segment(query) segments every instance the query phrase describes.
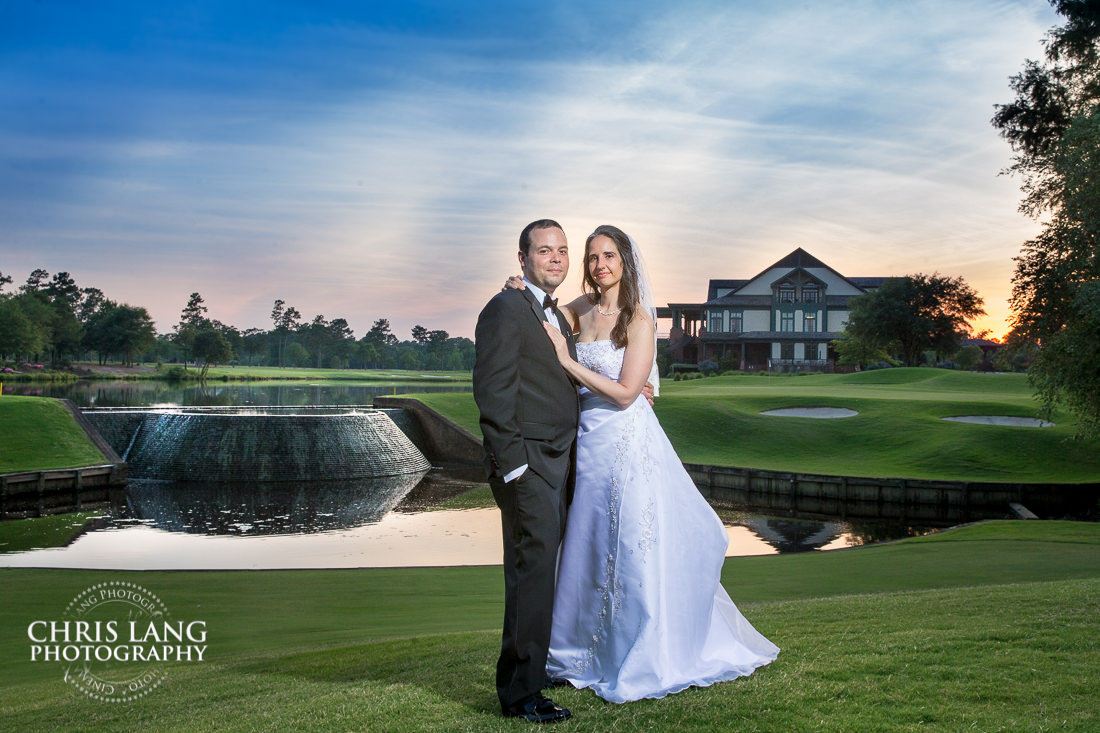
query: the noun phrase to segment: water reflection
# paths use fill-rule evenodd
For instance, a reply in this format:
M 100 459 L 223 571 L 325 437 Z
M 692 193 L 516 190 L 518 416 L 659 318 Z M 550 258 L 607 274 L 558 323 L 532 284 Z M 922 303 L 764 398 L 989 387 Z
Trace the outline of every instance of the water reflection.
M 181 569 L 266 569 L 488 565 L 501 563 L 500 517 L 477 468 L 466 472 L 435 470 L 425 475 L 377 481 L 215 485 L 178 484 L 132 480 L 124 498 L 103 517 L 90 521 L 66 546 L 0 554 L 0 566 L 86 568 L 124 570 Z M 726 557 L 829 550 L 926 532 L 910 527 L 864 527 L 847 523 L 762 517 L 719 508 L 730 538 Z M 439 509 L 440 505 L 459 496 L 472 509 Z
M 382 520 L 421 480 L 427 471 L 405 475 L 345 481 L 311 482 L 215 483 L 195 484 L 132 479 L 128 484 L 125 509 L 117 513 L 120 519 L 138 519 L 148 526 L 168 531 L 194 534 L 251 536 L 314 533 L 351 528 Z
M 95 380 L 63 384 L 12 383 L 3 385 L 3 394 L 43 396 L 68 399 L 80 407 L 130 407 L 163 405 L 190 406 L 298 406 L 321 405 L 371 405 L 375 396 L 397 395 L 410 393 L 471 392 L 471 383 L 409 382 L 312 382 L 294 381 L 244 382 L 209 382 L 205 385 L 190 383 L 175 384 L 158 380 L 134 381 L 110 380 Z

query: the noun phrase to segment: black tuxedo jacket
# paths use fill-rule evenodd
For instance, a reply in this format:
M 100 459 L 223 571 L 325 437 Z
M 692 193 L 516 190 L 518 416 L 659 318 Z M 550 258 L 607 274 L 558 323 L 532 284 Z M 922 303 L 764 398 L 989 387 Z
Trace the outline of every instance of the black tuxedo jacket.
M 571 477 L 573 446 L 576 436 L 579 412 L 576 386 L 558 362 L 551 342 L 542 325 L 547 320 L 542 306 L 529 290 L 507 289 L 493 297 L 479 315 L 475 333 L 476 362 L 473 372 L 473 392 L 479 410 L 487 470 L 490 478 L 500 479 L 524 464 L 553 486 L 564 486 Z M 563 316 L 558 314 L 559 327 L 567 334 L 572 332 Z M 576 356 L 573 340 L 569 338 L 570 355 Z

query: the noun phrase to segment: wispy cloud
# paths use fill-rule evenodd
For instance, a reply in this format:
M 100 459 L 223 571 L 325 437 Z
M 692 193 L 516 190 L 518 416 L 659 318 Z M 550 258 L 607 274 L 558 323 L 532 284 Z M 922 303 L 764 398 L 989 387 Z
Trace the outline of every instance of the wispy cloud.
M 308 314 L 346 317 L 360 334 L 379 316 L 405 331 L 415 322 L 469 336 L 479 307 L 515 268 L 514 241 L 523 223 L 547 215 L 563 221 L 578 257 L 585 233 L 600 222 L 618 223 L 642 242 L 665 300 L 701 299 L 708 278 L 748 276 L 800 245 L 849 275 L 935 271 L 963 275 L 991 301 L 1007 297 L 1012 257 L 1033 227 L 1016 213 L 1016 183 L 996 176 L 1010 154 L 988 123 L 994 103 L 1008 99 L 1007 81 L 1056 19 L 1042 2 L 928 0 L 903 4 L 881 1 L 849 3 L 647 2 L 628 13 L 618 3 L 559 3 L 543 7 L 535 22 L 509 6 L 459 13 L 447 23 L 448 4 L 418 16 L 394 10 L 334 12 L 277 5 L 274 21 L 233 16 L 234 25 L 218 25 L 220 7 L 202 5 L 89 38 L 57 38 L 40 28 L 5 53 L 0 95 L 20 111 L 0 113 L 0 215 L 7 224 L 0 245 L 0 269 L 18 274 L 37 266 L 73 272 L 79 284 L 100 286 L 112 297 L 147 305 L 166 330 L 193 289 L 202 292 L 216 317 L 243 327 L 267 324 L 271 301 L 281 297 Z

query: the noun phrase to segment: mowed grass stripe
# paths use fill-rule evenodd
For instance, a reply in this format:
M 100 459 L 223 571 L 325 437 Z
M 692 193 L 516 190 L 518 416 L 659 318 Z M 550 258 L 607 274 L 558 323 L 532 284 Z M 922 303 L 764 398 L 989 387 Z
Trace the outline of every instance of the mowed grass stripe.
M 684 730 L 795 731 L 1030 730 L 1091 731 L 1100 723 L 1093 684 L 1100 669 L 1100 622 L 1095 611 L 1100 595 L 1100 579 L 1019 584 L 749 604 L 744 608 L 753 624 L 783 648 L 778 660 L 747 679 L 625 705 L 605 704 L 588 691 L 555 690 L 555 699 L 575 711 L 570 731 Z M 500 718 L 491 681 L 499 632 L 488 630 L 283 652 L 274 638 L 262 653 L 243 653 L 211 663 L 174 668 L 164 686 L 135 704 L 113 705 L 92 701 L 68 689 L 58 675 L 0 691 L 7 730 L 143 730 L 185 731 L 256 730 L 286 731 L 379 730 L 426 731 L 529 730 L 528 724 Z

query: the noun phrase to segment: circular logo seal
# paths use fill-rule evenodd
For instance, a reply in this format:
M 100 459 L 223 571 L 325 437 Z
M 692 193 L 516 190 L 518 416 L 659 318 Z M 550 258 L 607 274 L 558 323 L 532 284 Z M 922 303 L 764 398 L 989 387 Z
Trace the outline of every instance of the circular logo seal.
M 66 664 L 64 680 L 91 698 L 109 702 L 129 702 L 143 697 L 161 684 L 167 675 L 161 655 L 146 653 L 156 649 L 155 642 L 161 640 L 159 636 L 150 641 L 150 632 L 168 625 L 169 613 L 162 601 L 155 595 L 139 585 L 122 580 L 94 584 L 75 597 L 65 610 L 62 625 L 65 632 L 64 644 L 58 650 L 58 660 Z

